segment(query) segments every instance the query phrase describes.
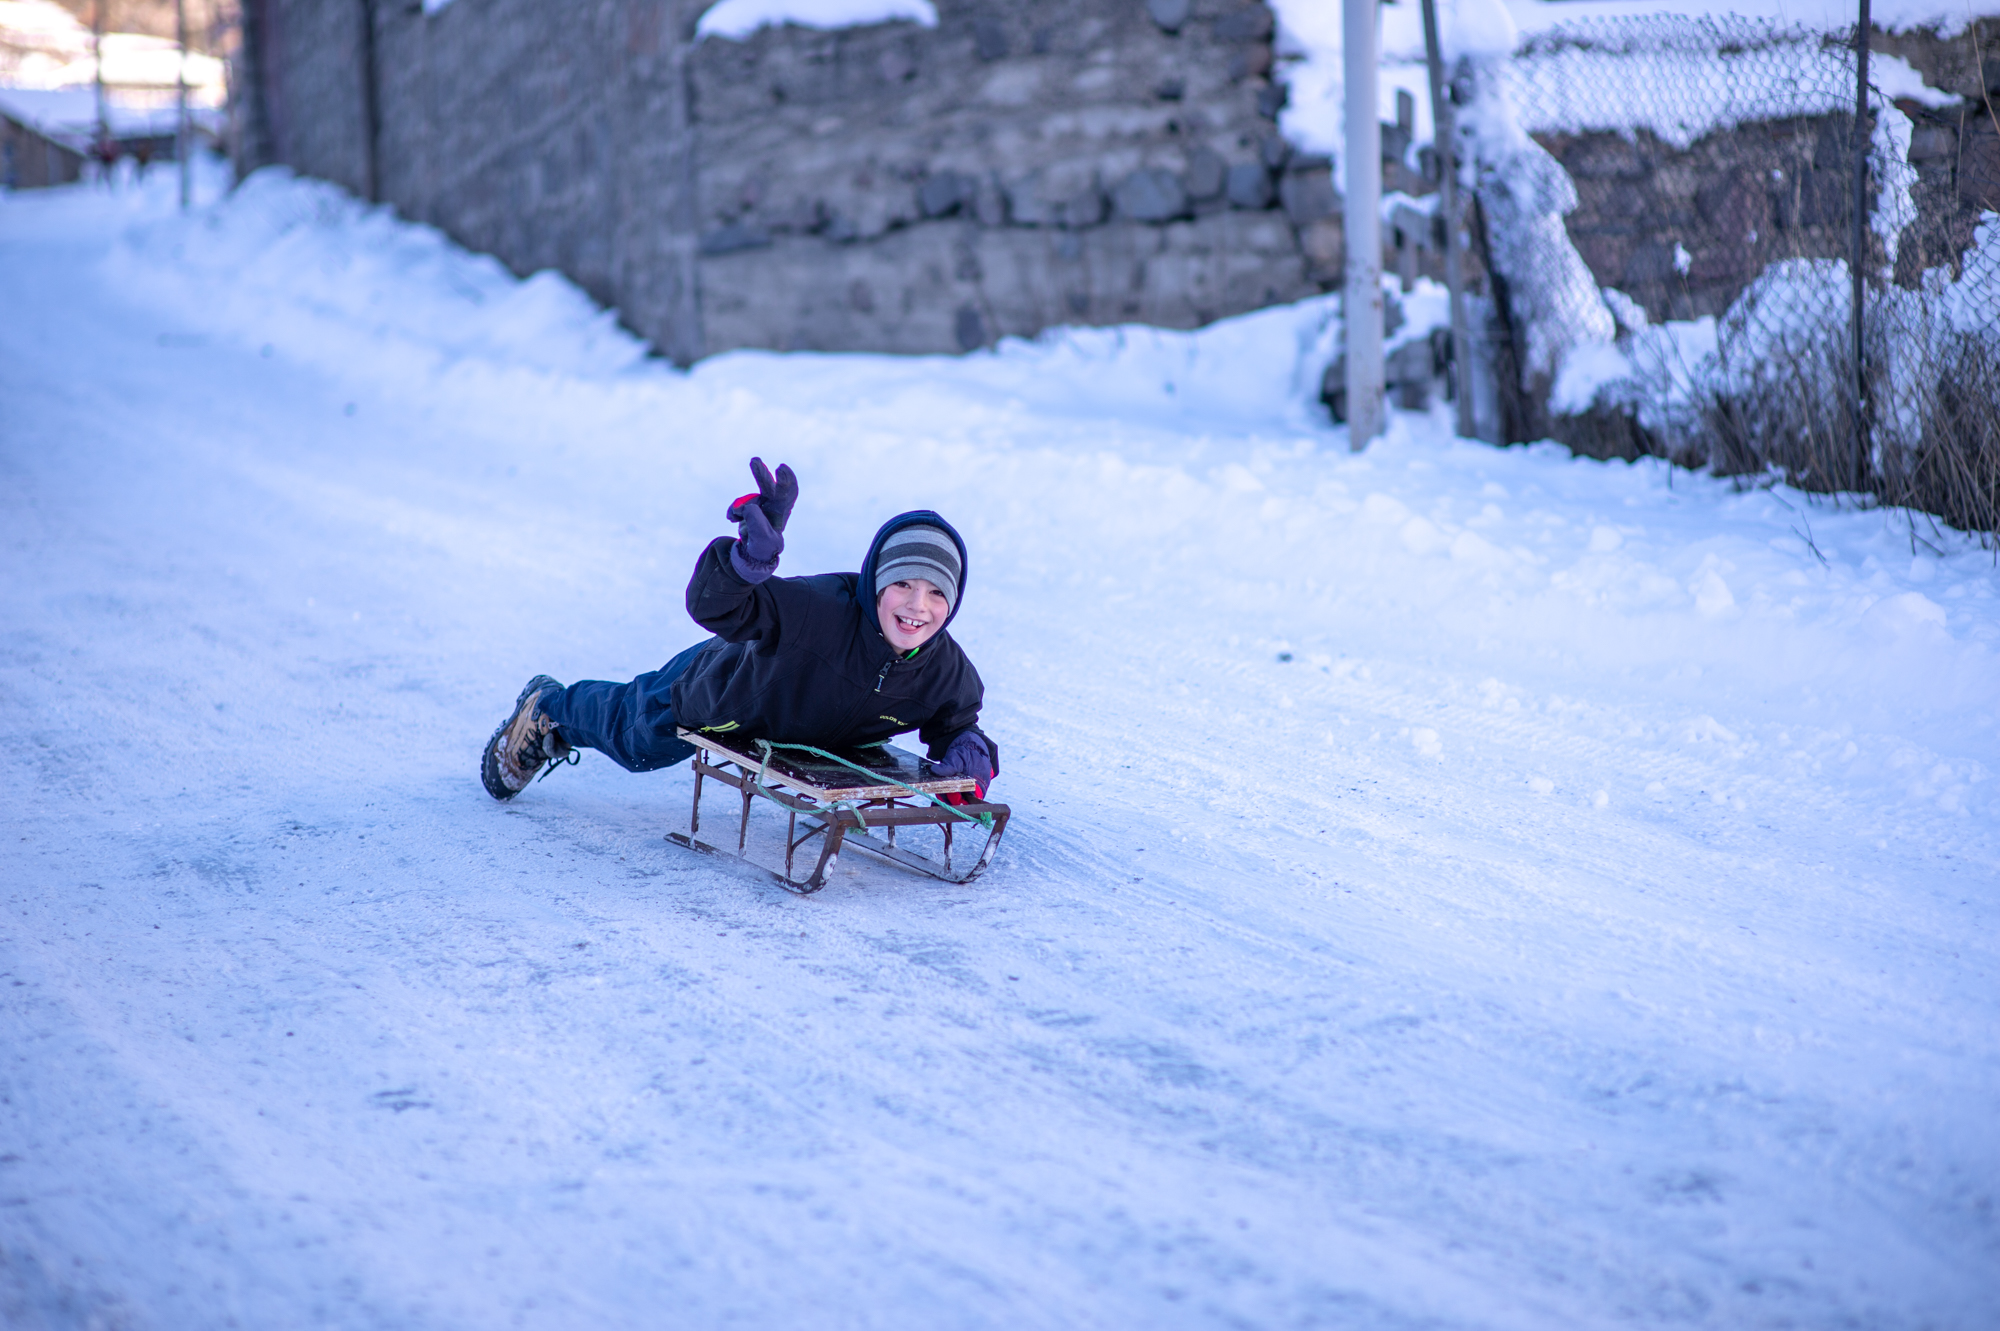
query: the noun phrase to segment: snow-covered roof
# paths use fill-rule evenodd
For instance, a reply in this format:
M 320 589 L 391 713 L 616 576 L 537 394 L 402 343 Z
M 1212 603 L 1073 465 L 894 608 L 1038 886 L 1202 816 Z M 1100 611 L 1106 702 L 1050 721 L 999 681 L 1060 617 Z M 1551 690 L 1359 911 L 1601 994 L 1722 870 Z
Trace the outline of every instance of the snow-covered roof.
M 97 110 L 94 88 L 87 86 L 49 89 L 0 88 L 0 111 L 58 142 L 79 150 L 86 148 L 97 136 Z M 106 106 L 107 127 L 114 138 L 154 137 L 175 133 L 177 112 L 171 101 L 160 105 L 137 104 L 126 97 L 107 95 Z M 190 107 L 196 124 L 212 133 L 221 130 L 222 112 L 219 107 Z

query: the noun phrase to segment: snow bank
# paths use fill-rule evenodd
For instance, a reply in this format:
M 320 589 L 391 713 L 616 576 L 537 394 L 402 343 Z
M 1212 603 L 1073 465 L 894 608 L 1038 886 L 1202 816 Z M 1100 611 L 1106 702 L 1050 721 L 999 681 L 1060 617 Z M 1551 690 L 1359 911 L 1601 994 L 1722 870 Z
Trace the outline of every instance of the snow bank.
M 106 261 L 116 278 L 158 299 L 189 306 L 204 325 L 293 351 L 306 349 L 323 361 L 427 373 L 468 359 L 589 379 L 618 375 L 644 359 L 647 348 L 563 276 L 548 270 L 519 281 L 491 257 L 467 254 L 432 228 L 402 222 L 386 207 L 372 208 L 325 182 L 295 179 L 287 168 L 266 168 L 247 179 L 225 202 L 190 222 L 134 228 Z
M 1039 384 L 1072 401 L 1077 411 L 1162 413 L 1181 418 L 1280 423 L 1302 427 L 1316 413 L 1319 375 L 1337 352 L 1341 331 L 1336 294 L 1229 318 L 1190 332 L 1134 325 L 1106 328 L 1059 328 L 1032 340 L 1003 339 L 989 364 L 975 357 L 952 375 L 1025 392 Z
M 387 209 L 368 207 L 332 186 L 272 168 L 254 174 L 226 202 L 194 220 L 135 227 L 108 261 L 117 279 L 156 298 L 200 307 L 202 323 L 220 330 L 255 329 L 258 342 L 327 365 L 364 366 L 410 379 L 457 368 L 593 379 L 626 376 L 645 361 L 647 348 L 561 275 L 547 270 L 519 280 L 489 257 L 466 254 L 432 228 L 401 222 Z M 1033 339 L 1003 338 L 992 351 L 968 357 L 924 357 L 940 377 L 1002 394 L 1055 387 L 1079 412 L 1304 422 L 1316 411 L 1317 381 L 1339 338 L 1336 296 L 1236 316 L 1188 333 L 1145 326 L 1052 329 Z M 756 361 L 766 353 L 736 353 Z

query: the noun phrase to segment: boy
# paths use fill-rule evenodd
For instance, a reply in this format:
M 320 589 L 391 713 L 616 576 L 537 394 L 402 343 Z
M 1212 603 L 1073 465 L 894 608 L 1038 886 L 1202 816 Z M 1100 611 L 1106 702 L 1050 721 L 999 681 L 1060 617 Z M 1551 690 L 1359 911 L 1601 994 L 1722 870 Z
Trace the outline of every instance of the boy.
M 685 597 L 689 615 L 716 635 L 626 684 L 586 680 L 566 688 L 544 674 L 530 680 L 482 753 L 481 780 L 494 799 L 511 800 L 547 764 L 579 761 L 575 748 L 595 748 L 632 772 L 679 764 L 696 750 L 674 734 L 678 726 L 743 739 L 770 738 L 838 749 L 876 743 L 915 728 L 938 775 L 973 778 L 981 800 L 998 771 L 997 746 L 976 726 L 984 689 L 977 672 L 947 631 L 966 584 L 966 549 L 957 532 L 933 511 L 913 511 L 892 518 L 877 532 L 858 573 L 774 578 L 797 488 L 793 470 L 782 463 L 774 475 L 758 457 L 750 465 L 760 490 L 737 499 L 726 512 L 740 534 L 715 538 L 698 560 Z

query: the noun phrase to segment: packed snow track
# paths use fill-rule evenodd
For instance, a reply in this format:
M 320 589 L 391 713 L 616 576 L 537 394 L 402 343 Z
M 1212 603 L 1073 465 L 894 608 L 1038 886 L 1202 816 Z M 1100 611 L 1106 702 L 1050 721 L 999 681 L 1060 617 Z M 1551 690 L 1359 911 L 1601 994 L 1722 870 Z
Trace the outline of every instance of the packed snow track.
M 179 218 L 169 182 L 0 196 L 0 746 L 11 770 L 0 855 L 0 1324 L 13 1327 L 1619 1328 L 1990 1328 L 2000 1324 L 2000 671 L 1994 557 L 1963 536 L 1762 486 L 1463 442 L 1417 417 L 1357 457 L 1306 402 L 1333 331 L 1323 302 L 1184 333 L 1083 329 L 956 360 L 732 353 L 685 373 L 656 361 L 557 277 L 525 280 L 323 187 L 269 172 Z M 852 569 L 882 517 L 934 506 L 966 532 L 972 563 L 956 635 L 983 672 L 1013 825 L 990 873 L 954 888 L 857 854 L 810 900 L 665 842 L 685 821 L 687 769 L 634 777 L 594 753 L 502 806 L 480 791 L 477 750 L 530 674 L 627 679 L 696 640 L 681 589 L 755 452 L 801 475 L 783 572 Z

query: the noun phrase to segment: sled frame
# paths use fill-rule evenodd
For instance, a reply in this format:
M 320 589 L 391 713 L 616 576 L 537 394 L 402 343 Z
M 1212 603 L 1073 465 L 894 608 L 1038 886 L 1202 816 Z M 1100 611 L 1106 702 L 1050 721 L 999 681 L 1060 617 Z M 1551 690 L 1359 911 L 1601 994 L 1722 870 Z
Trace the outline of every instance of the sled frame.
M 850 752 L 842 756 L 884 779 L 871 784 L 857 772 L 821 758 L 780 750 L 759 754 L 753 741 L 729 740 L 681 728 L 676 736 L 695 747 L 693 797 L 687 833 L 667 832 L 667 840 L 690 849 L 749 864 L 797 895 L 811 895 L 824 887 L 848 845 L 953 884 L 969 883 L 992 863 L 1012 812 L 1004 803 L 973 802 L 946 809 L 922 796 L 976 793 L 973 779 L 925 775 L 918 756 L 888 745 Z M 703 783 L 710 778 L 735 789 L 740 797 L 738 844 L 733 852 L 699 839 Z M 745 853 L 752 806 L 761 798 L 787 811 L 783 872 L 754 863 Z M 944 849 L 941 861 L 895 844 L 899 827 L 932 826 L 942 828 Z M 961 870 L 953 867 L 954 832 L 967 827 L 987 834 L 974 862 Z M 794 873 L 800 854 L 816 836 L 821 841 L 811 873 L 802 879 Z M 975 821 L 984 815 L 991 815 L 990 831 Z

